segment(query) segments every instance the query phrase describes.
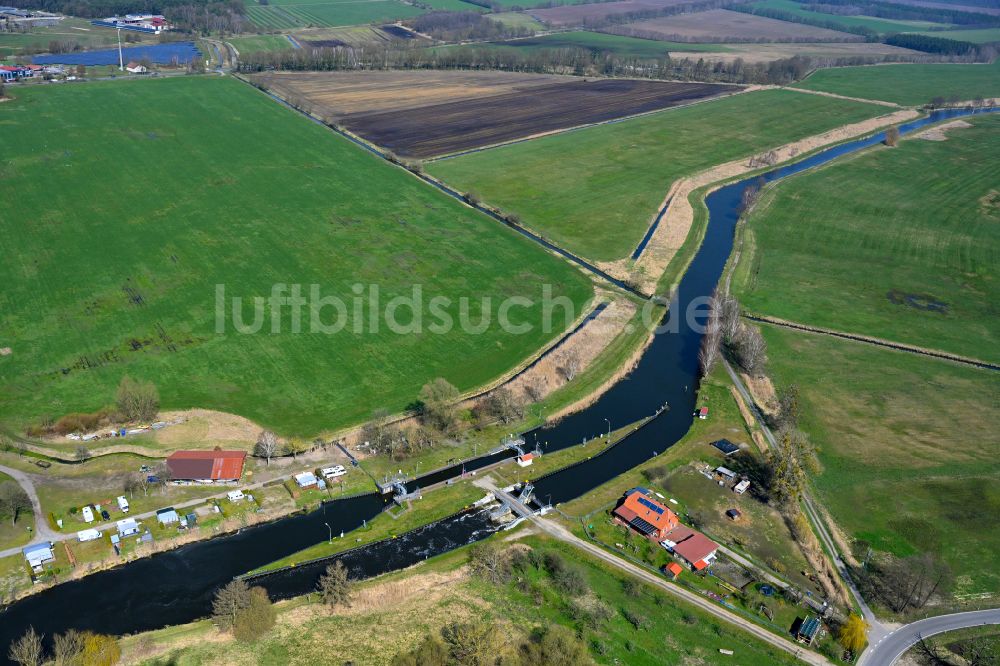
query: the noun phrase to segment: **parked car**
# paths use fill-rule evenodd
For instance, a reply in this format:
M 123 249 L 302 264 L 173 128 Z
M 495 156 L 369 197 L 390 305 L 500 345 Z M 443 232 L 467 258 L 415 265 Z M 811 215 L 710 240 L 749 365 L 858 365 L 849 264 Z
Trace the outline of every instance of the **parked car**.
M 108 521 L 112 518 L 107 510 L 101 510 L 101 516 L 104 521 Z

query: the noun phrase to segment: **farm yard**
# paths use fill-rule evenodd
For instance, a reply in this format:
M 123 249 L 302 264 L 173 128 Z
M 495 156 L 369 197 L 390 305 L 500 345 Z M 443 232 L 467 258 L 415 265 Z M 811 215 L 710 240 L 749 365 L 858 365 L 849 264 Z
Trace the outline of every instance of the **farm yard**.
M 332 0 L 302 3 L 295 0 L 288 2 L 277 0 L 266 5 L 256 4 L 248 4 L 246 8 L 247 16 L 260 28 L 277 30 L 310 27 L 325 27 L 348 26 L 399 20 L 419 15 L 423 10 L 396 0 Z
M 982 157 L 1000 152 L 1000 118 L 993 114 L 969 118 L 906 138 L 895 148 L 876 147 L 850 158 L 798 176 L 768 190 L 748 218 L 746 240 L 732 288 L 749 310 L 796 322 L 901 342 L 1000 363 L 1000 330 L 995 326 L 1000 289 L 994 278 L 999 267 L 996 248 L 1000 247 L 1000 162 Z
M 531 10 L 530 14 L 542 22 L 554 27 L 576 26 L 594 22 L 599 22 L 609 17 L 636 12 L 654 11 L 681 5 L 693 5 L 692 0 L 619 0 L 611 2 L 603 2 L 587 4 L 565 4 L 548 8 Z
M 752 42 L 761 41 L 784 42 L 816 42 L 861 41 L 861 37 L 843 32 L 722 9 L 715 9 L 706 11 L 668 16 L 639 21 L 609 28 L 608 32 L 638 37 L 685 42 Z
M 778 387 L 797 385 L 802 403 L 800 425 L 818 449 L 822 469 L 814 481 L 823 504 L 846 534 L 862 542 L 855 550 L 863 558 L 867 546 L 903 557 L 922 552 L 937 554 L 956 575 L 956 594 L 995 593 L 1000 587 L 1000 470 L 995 425 L 1000 417 L 1000 391 L 995 373 L 903 352 L 897 352 L 855 342 L 764 326 L 771 372 Z
M 724 162 L 750 156 L 808 136 L 885 113 L 885 107 L 789 91 L 769 90 L 738 95 L 616 123 L 569 132 L 430 163 L 427 171 L 462 191 L 475 190 L 486 202 L 518 215 L 523 223 L 557 243 L 585 257 L 603 262 L 623 259 L 635 248 L 674 181 Z
M 887 101 L 908 105 L 920 105 L 928 103 L 935 97 L 950 98 L 967 101 L 977 98 L 1000 98 L 1000 58 L 991 64 L 906 64 L 835 68 L 819 70 L 800 83 L 798 87 L 848 96 Z
M 443 96 L 458 92 L 461 98 L 446 102 L 417 106 L 410 102 L 405 107 L 385 108 L 386 95 L 392 95 L 390 102 L 395 104 L 407 99 L 410 89 L 417 89 L 422 99 L 435 90 L 420 85 L 427 77 L 408 77 L 392 74 L 387 77 L 386 88 L 361 84 L 361 96 L 372 90 L 374 103 L 366 109 L 358 108 L 350 112 L 337 104 L 335 95 L 356 102 L 357 88 L 346 91 L 337 83 L 345 78 L 334 74 L 325 81 L 311 74 L 304 84 L 312 94 L 296 88 L 296 75 L 265 75 L 257 81 L 278 80 L 280 90 L 291 90 L 296 96 L 322 105 L 321 115 L 334 117 L 349 130 L 402 156 L 424 158 L 477 148 L 551 131 L 659 109 L 738 91 L 736 86 L 645 81 L 618 79 L 581 80 L 573 77 L 507 78 L 512 85 L 519 80 L 531 83 L 502 93 L 495 87 L 490 95 L 467 74 L 449 83 L 449 77 L 433 77 L 442 84 Z M 336 93 L 323 95 L 323 86 L 336 86 Z M 486 79 L 486 86 L 503 78 L 490 77 Z M 370 82 L 379 78 L 368 74 L 364 80 Z M 468 89 L 462 85 L 466 80 L 473 84 Z
M 92 412 L 112 403 L 123 375 L 156 383 L 164 410 L 200 407 L 238 414 L 288 435 L 308 435 L 364 421 L 379 406 L 397 412 L 413 401 L 424 383 L 442 376 L 464 392 L 504 374 L 562 332 L 541 327 L 540 286 L 547 283 L 582 309 L 593 293 L 590 281 L 574 268 L 529 241 L 233 79 L 189 78 L 19 88 L 16 100 L 0 105 L 0 122 L 5 128 L 3 178 L 19 195 L 7 201 L 0 225 L 6 252 L 20 260 L 0 263 L 4 305 L 0 321 L 10 353 L 0 357 L 0 411 L 7 427 L 18 429 L 72 412 Z M 254 309 L 232 301 L 240 318 L 229 318 L 229 298 L 269 297 L 275 284 L 318 285 L 322 295 L 353 299 L 352 285 L 376 285 L 383 304 L 420 284 L 427 297 L 447 296 L 453 322 L 462 296 L 472 298 L 471 315 L 478 322 L 478 298 L 523 295 L 537 300 L 510 313 L 514 322 L 535 323 L 527 334 L 504 333 L 489 317 L 481 334 L 464 333 L 457 325 L 439 335 L 404 335 L 356 323 L 333 335 L 313 332 L 305 316 L 299 333 L 287 318 L 257 334 L 236 333 L 239 321 L 252 326 Z M 325 327 L 344 320 L 327 311 L 321 318 Z

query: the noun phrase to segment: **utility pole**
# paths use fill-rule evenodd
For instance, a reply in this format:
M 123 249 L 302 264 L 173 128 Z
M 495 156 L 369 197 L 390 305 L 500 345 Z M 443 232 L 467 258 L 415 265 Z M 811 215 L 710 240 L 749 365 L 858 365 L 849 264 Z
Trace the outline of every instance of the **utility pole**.
M 118 41 L 119 61 L 120 63 L 119 70 L 124 71 L 123 56 L 121 41 L 121 30 L 119 27 L 117 30 Z

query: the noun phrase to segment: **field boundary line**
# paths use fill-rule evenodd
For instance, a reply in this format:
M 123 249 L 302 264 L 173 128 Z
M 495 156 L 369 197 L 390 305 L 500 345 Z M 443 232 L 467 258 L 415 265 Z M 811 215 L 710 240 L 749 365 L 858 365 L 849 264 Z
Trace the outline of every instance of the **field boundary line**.
M 865 103 L 869 103 L 887 107 L 900 109 L 908 107 L 889 101 L 847 96 L 829 92 L 802 88 L 794 86 L 783 86 L 785 90 L 845 100 Z
M 755 85 L 733 84 L 714 82 L 697 82 L 715 85 L 723 85 L 737 87 L 733 91 L 689 101 L 685 103 L 618 117 L 600 121 L 551 130 L 515 139 L 470 149 L 423 159 L 423 164 L 428 164 L 531 141 L 547 137 L 631 120 L 723 99 L 732 96 L 762 90 L 764 86 Z M 629 80 L 652 81 L 664 83 L 693 83 L 684 81 L 656 79 L 633 79 L 629 77 L 605 77 L 609 80 Z
M 752 321 L 801 331 L 814 334 L 825 335 L 911 353 L 968 365 L 987 370 L 1000 371 L 1000 365 L 977 359 L 938 350 L 929 349 L 866 335 L 850 333 L 793 322 L 769 316 L 750 313 L 743 313 L 743 317 Z

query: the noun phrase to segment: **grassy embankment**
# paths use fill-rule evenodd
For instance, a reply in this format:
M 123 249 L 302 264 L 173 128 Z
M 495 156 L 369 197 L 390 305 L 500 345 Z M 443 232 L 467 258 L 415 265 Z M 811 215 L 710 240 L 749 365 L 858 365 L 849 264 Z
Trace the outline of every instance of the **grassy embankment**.
M 509 230 L 492 223 L 409 176 L 236 82 L 209 78 L 180 78 L 123 85 L 114 83 L 19 89 L 17 99 L 0 107 L 0 120 L 6 127 L 7 181 L 19 191 L 0 223 L 10 260 L 0 266 L 7 305 L 0 319 L 13 353 L 0 358 L 0 406 L 10 426 L 21 427 L 70 412 L 95 410 L 112 402 L 119 379 L 126 374 L 156 382 L 164 408 L 207 407 L 240 414 L 286 434 L 307 434 L 363 421 L 376 406 L 401 411 L 430 379 L 441 375 L 465 391 L 492 380 L 561 333 L 542 331 L 539 284 L 549 284 L 580 306 L 591 296 L 590 283 L 580 272 Z M 286 306 L 279 333 L 239 334 L 225 313 L 226 334 L 216 334 L 216 284 L 228 287 L 223 313 L 230 311 L 232 297 L 268 297 L 275 283 L 319 284 L 322 296 L 335 295 L 353 305 L 352 284 L 377 285 L 383 304 L 421 284 L 426 298 L 440 295 L 452 299 L 453 330 L 441 335 L 394 334 L 384 323 L 355 334 L 353 318 L 338 334 L 310 333 L 308 308 L 296 334 Z M 459 297 L 471 298 L 472 321 L 478 321 L 480 296 L 491 296 L 495 303 L 509 295 L 535 296 L 536 306 L 511 310 L 513 320 L 534 324 L 531 334 L 503 334 L 495 316 L 483 334 L 463 333 L 458 323 Z M 323 323 L 335 322 L 335 310 L 326 308 Z M 143 117 L 141 130 L 127 119 Z M 254 318 L 244 302 L 245 322 Z M 399 321 L 411 321 L 404 307 Z
M 330 613 L 307 597 L 280 603 L 277 629 L 254 644 L 242 645 L 218 634 L 207 620 L 124 639 L 125 657 L 135 654 L 157 655 L 141 663 L 209 664 L 224 659 L 256 664 L 301 663 L 328 660 L 333 653 L 338 660 L 361 664 L 386 664 L 400 651 L 411 649 L 429 633 L 436 633 L 448 623 L 479 619 L 496 623 L 516 641 L 536 627 L 559 623 L 581 633 L 597 663 L 662 664 L 712 663 L 720 648 L 733 649 L 741 665 L 793 664 L 793 659 L 647 585 L 627 586 L 623 574 L 566 546 L 543 537 L 529 536 L 520 541 L 544 553 L 558 554 L 581 569 L 590 591 L 577 599 L 558 591 L 547 573 L 531 567 L 508 585 L 491 585 L 469 576 L 465 567 L 467 548 L 434 558 L 413 568 L 361 583 L 352 607 Z M 574 607 L 610 609 L 608 616 L 591 622 Z M 639 618 L 645 626 L 638 630 L 625 617 Z
M 559 244 L 590 259 L 611 261 L 625 257 L 634 249 L 674 180 L 743 156 L 747 156 L 843 125 L 879 115 L 886 109 L 851 101 L 824 99 L 786 91 L 762 91 L 662 112 L 618 123 L 569 132 L 426 165 L 429 172 L 461 190 L 475 190 L 488 203 L 520 216 L 524 223 Z
M 993 114 L 971 119 L 972 127 L 948 128 L 945 142 L 906 137 L 895 149 L 879 146 L 796 177 L 769 189 L 748 218 L 740 265 L 734 276 L 733 289 L 748 310 L 811 325 L 882 338 L 995 362 L 1000 361 L 1000 332 L 995 325 L 1000 288 L 994 279 L 1000 264 L 996 253 L 1000 243 L 1000 163 L 982 157 L 1000 152 L 1000 116 Z
M 1000 504 L 998 450 L 993 426 L 1000 417 L 1000 390 L 993 373 L 902 352 L 895 352 L 853 342 L 765 326 L 772 374 L 780 387 L 794 383 L 800 388 L 803 405 L 801 427 L 817 445 L 823 470 L 814 480 L 822 503 L 850 537 L 901 557 L 925 551 L 939 555 L 957 575 L 956 594 L 994 593 L 1000 584 Z
M 1000 58 L 992 64 L 907 64 L 821 69 L 804 80 L 799 87 L 854 97 L 894 102 L 905 105 L 922 105 L 939 96 L 946 99 L 956 97 L 961 100 L 971 100 L 978 97 L 989 98 L 1000 97 Z

